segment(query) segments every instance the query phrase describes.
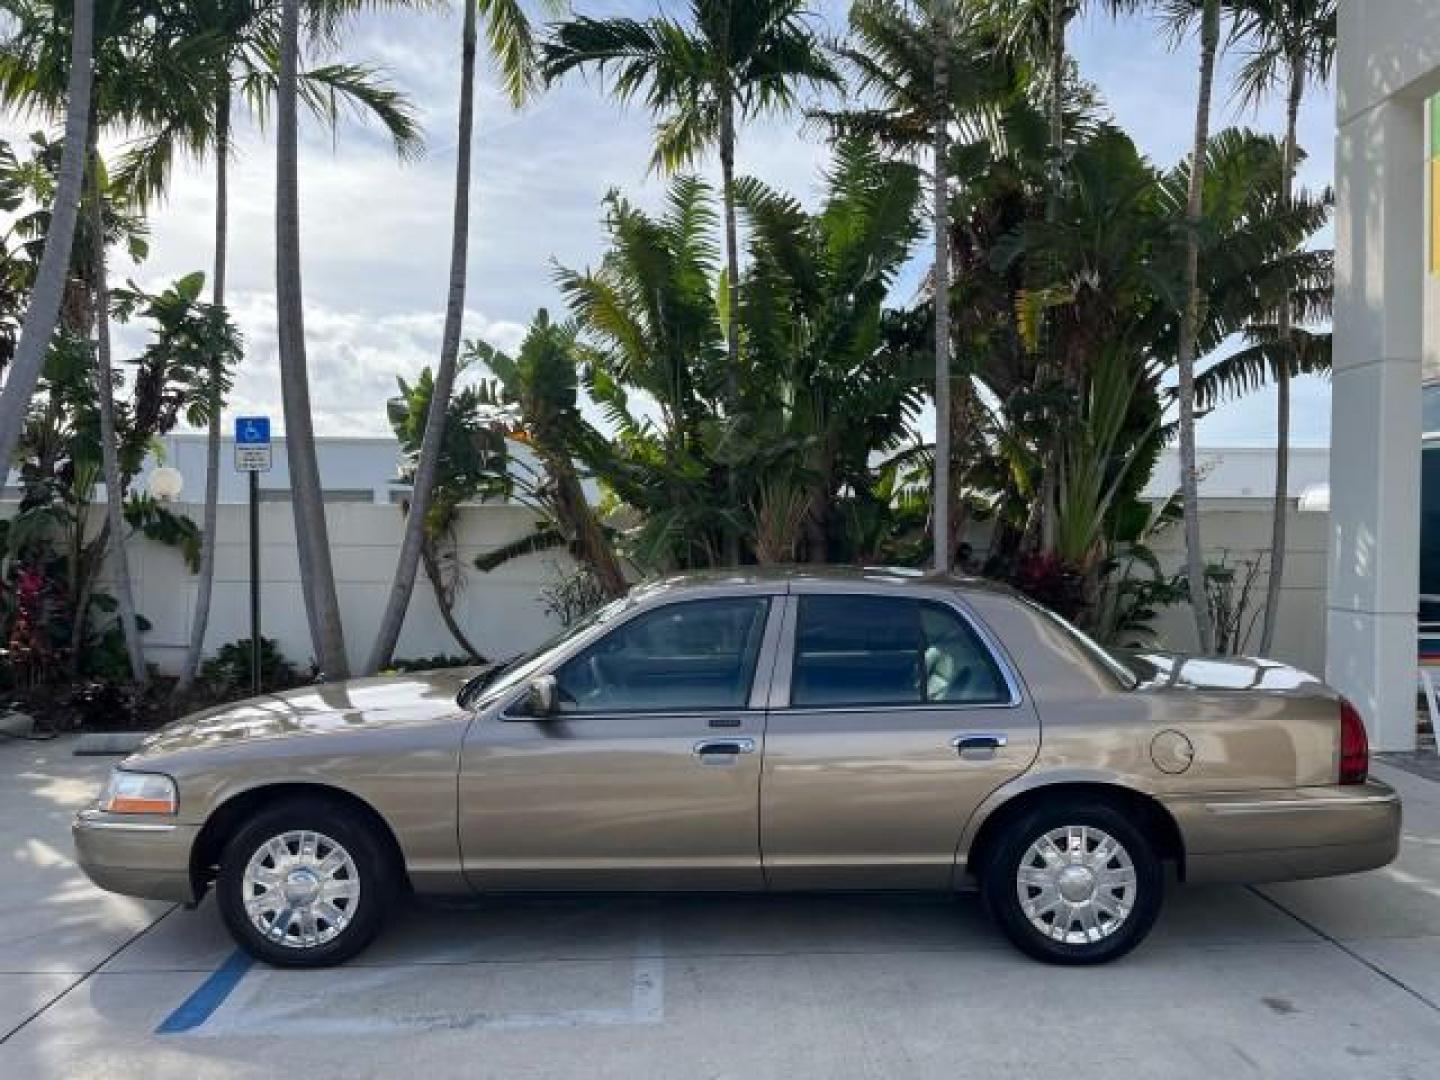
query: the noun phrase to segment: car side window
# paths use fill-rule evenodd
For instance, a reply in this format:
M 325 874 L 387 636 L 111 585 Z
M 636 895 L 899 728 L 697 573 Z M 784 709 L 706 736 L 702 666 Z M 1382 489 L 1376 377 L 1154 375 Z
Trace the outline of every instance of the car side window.
M 747 705 L 770 601 L 766 597 L 681 601 L 634 617 L 565 663 L 555 672 L 559 710 L 563 713 L 658 712 L 743 708 Z
M 1009 702 L 1011 696 L 1010 690 L 992 652 L 981 640 L 972 625 L 947 606 L 931 602 L 921 604 L 921 623 L 925 638 L 924 669 L 926 701 L 939 703 L 994 704 Z
M 996 660 L 968 622 L 944 604 L 910 599 L 855 595 L 807 595 L 800 598 L 790 704 L 799 707 L 914 705 L 931 703 L 992 704 L 1008 702 L 1010 694 Z

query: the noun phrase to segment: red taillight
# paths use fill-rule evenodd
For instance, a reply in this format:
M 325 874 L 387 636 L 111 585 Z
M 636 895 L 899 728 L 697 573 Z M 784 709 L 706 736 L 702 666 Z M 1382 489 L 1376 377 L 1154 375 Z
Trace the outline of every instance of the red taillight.
M 1343 785 L 1364 784 L 1368 778 L 1369 755 L 1368 738 L 1363 720 L 1354 705 L 1343 697 L 1340 702 L 1340 757 L 1338 782 Z

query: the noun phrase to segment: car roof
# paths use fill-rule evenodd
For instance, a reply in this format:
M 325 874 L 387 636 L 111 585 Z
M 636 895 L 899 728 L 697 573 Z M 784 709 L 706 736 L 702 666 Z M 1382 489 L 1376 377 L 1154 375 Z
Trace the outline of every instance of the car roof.
M 794 584 L 803 582 L 862 583 L 892 587 L 898 590 L 946 587 L 965 592 L 986 592 L 1013 596 L 1014 590 L 1004 583 L 988 579 L 902 567 L 812 564 L 808 565 L 758 566 L 681 572 L 647 579 L 637 584 L 631 593 L 638 599 L 702 589 L 711 590 L 729 585 L 738 587 L 766 585 L 788 592 Z

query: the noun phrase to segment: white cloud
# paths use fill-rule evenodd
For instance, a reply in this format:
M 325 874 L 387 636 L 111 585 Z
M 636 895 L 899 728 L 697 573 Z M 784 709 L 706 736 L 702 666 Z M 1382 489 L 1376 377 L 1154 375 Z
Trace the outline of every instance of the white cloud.
M 443 326 L 443 313 L 422 310 L 375 315 L 317 304 L 306 304 L 306 345 L 315 429 L 332 434 L 389 435 L 383 403 L 396 392 L 397 376 L 412 382 L 424 367 L 436 364 Z M 279 372 L 274 299 L 270 292 L 244 292 L 233 296 L 232 313 L 245 334 L 247 350 L 229 407 L 236 415 L 269 411 L 283 429 L 278 400 Z M 466 337 L 481 338 L 506 351 L 517 349 L 526 329 L 520 323 L 492 320 L 475 311 L 465 312 Z

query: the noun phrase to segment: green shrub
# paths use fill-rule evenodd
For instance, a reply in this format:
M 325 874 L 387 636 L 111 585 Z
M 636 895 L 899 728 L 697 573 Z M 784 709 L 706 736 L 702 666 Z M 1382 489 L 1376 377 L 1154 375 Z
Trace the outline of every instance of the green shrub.
M 457 655 L 437 654 L 430 657 L 410 658 L 393 660 L 387 671 L 399 673 L 416 672 L 441 669 L 473 666 L 476 662 L 473 658 Z
M 226 644 L 201 665 L 199 676 L 201 694 L 216 702 L 221 702 L 249 696 L 251 688 L 251 640 L 247 637 Z M 261 674 L 263 691 L 270 692 L 293 688 L 309 681 L 306 675 L 285 658 L 274 640 L 261 637 Z

